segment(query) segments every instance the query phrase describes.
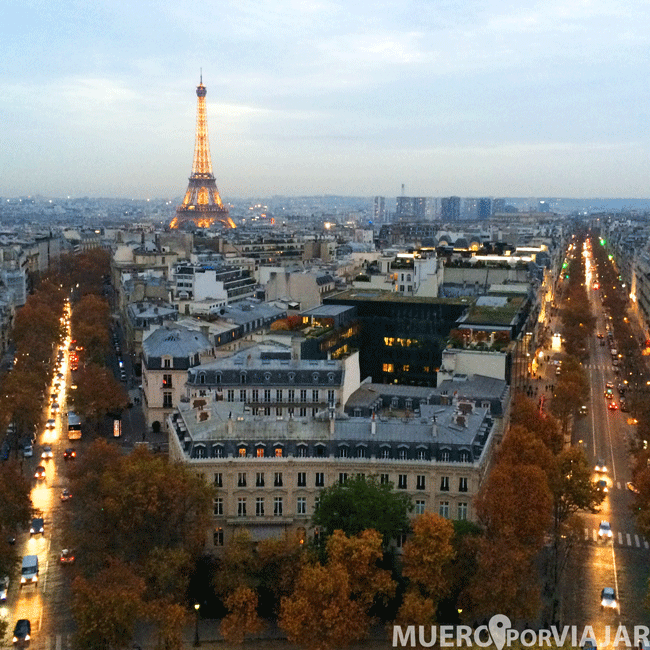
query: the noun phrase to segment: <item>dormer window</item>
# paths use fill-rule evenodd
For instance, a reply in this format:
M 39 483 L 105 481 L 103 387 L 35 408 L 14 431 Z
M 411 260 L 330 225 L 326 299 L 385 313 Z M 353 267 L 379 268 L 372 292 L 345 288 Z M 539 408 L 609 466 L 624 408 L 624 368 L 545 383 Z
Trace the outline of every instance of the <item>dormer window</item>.
M 319 379 L 319 375 L 318 373 L 314 373 L 313 372 L 312 377 L 314 383 L 318 383 Z
M 264 379 L 266 382 L 270 382 L 271 378 L 271 373 L 267 372 L 264 375 Z
M 205 373 L 201 372 L 199 376 L 199 383 L 201 384 L 205 384 Z
M 334 373 L 328 373 L 328 381 L 331 383 L 333 383 L 335 378 Z
M 290 382 L 294 382 L 295 380 L 295 373 L 291 372 L 289 373 L 288 374 L 288 378 Z
M 243 372 L 241 373 L 240 374 L 240 384 L 246 384 L 247 382 L 247 373 Z
M 170 358 L 165 358 L 163 361 L 163 367 L 167 369 L 172 367 Z

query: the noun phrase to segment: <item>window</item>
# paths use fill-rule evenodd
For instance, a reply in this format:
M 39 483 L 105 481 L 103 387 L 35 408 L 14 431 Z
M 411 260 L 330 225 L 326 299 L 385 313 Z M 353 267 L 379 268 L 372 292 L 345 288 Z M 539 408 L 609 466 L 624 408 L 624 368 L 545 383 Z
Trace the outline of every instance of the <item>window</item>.
M 282 516 L 283 512 L 283 498 L 281 497 L 274 497 L 274 516 Z
M 412 401 L 409 397 L 405 402 L 405 408 L 408 410 L 412 410 Z
M 367 456 L 367 448 L 363 446 L 358 446 L 356 452 L 357 458 L 366 458 Z
M 292 372 L 288 374 L 288 378 L 290 382 L 293 382 L 295 379 L 295 373 Z
M 467 520 L 468 514 L 468 504 L 466 503 L 459 503 L 458 506 L 457 519 L 460 520 Z
M 281 417 L 282 415 L 282 408 L 279 408 L 279 407 L 275 409 L 276 415 L 277 417 Z
M 450 458 L 450 452 L 447 450 L 442 450 L 440 453 L 440 461 L 443 462 L 449 462 Z
M 328 404 L 333 405 L 335 402 L 335 391 L 333 390 L 328 390 Z
M 267 372 L 264 375 L 264 379 L 267 383 L 268 382 L 271 380 L 271 373 Z
M 264 498 L 262 497 L 257 497 L 256 500 L 256 511 L 255 515 L 259 517 L 264 516 Z
M 440 516 L 445 518 L 449 518 L 449 501 L 441 501 L 439 505 L 439 514 Z
M 317 444 L 315 448 L 317 457 L 325 457 L 326 455 L 326 449 L 324 445 L 322 444 Z
M 339 448 L 339 457 L 343 458 L 347 458 L 350 456 L 349 449 L 350 448 L 345 445 L 344 445 Z
M 172 403 L 172 393 L 170 392 L 164 392 L 163 395 L 163 408 L 172 408 L 173 404 Z
M 216 528 L 213 533 L 213 544 L 215 547 L 218 546 L 223 546 L 224 544 L 224 538 L 223 529 L 221 528 Z
M 260 472 L 256 473 L 256 487 L 264 487 L 265 483 L 265 477 L 264 473 Z
M 247 402 L 246 401 L 246 391 L 247 390 L 243 389 L 241 390 L 240 391 L 240 396 L 239 401 L 243 403 Z
M 315 487 L 324 487 L 324 473 L 322 472 L 317 472 L 315 475 Z
M 282 447 L 279 446 L 275 448 L 274 453 L 276 458 L 280 458 L 283 457 L 283 451 Z
M 409 372 L 410 370 L 410 365 L 406 364 L 402 367 L 403 372 Z
M 238 453 L 240 457 L 246 457 L 247 455 L 247 450 L 245 446 L 243 446 L 238 448 Z
M 300 402 L 304 403 L 305 402 L 307 401 L 307 390 L 305 389 L 301 389 L 300 392 Z
M 237 516 L 240 517 L 245 517 L 246 515 L 246 498 L 238 498 L 238 503 Z
M 283 398 L 283 392 L 280 388 L 279 390 L 276 390 L 276 402 L 282 402 Z
M 313 373 L 312 375 L 312 379 L 314 383 L 318 383 L 319 379 L 319 374 L 317 373 Z
M 401 489 L 407 489 L 407 475 L 405 474 L 399 474 L 398 477 L 398 488 Z
M 383 372 L 388 373 L 393 373 L 394 371 L 394 366 L 393 364 L 385 363 L 383 365 Z
M 343 484 L 347 482 L 348 478 L 348 474 L 346 473 L 343 472 L 339 473 L 339 484 Z
M 443 491 L 449 491 L 449 477 L 441 477 L 441 481 L 440 490 Z
M 205 373 L 201 373 L 199 377 L 199 383 L 201 384 L 205 384 Z M 217 383 L 220 383 L 220 375 L 217 375 Z
M 222 445 L 216 445 L 212 447 L 212 457 L 215 458 L 223 458 L 224 456 L 224 450 Z
M 265 416 L 270 416 L 271 412 L 271 408 L 269 407 L 267 407 L 263 409 L 263 411 Z
M 387 484 L 390 482 L 389 479 L 389 474 L 382 474 L 384 473 L 380 474 L 380 484 Z
M 297 483 L 298 487 L 305 487 L 306 485 L 306 472 L 298 472 L 297 477 Z
M 215 473 L 214 476 L 214 486 L 217 487 L 223 487 L 223 477 L 222 473 Z
M 223 498 L 221 497 L 215 497 L 213 503 L 213 512 L 214 516 L 223 516 Z
M 320 497 L 316 497 L 314 501 L 314 512 L 318 511 L 318 510 L 320 506 Z M 314 540 L 316 541 L 318 538 L 319 532 L 317 528 L 314 532 Z
M 417 452 L 417 459 L 420 460 L 426 460 L 426 450 L 422 449 L 418 449 Z
M 283 484 L 282 473 L 277 471 L 274 475 L 274 486 L 277 487 L 281 487 Z
M 289 389 L 288 392 L 288 401 L 292 403 L 295 402 L 295 389 Z
M 459 489 L 458 487 L 459 492 L 467 492 L 468 490 L 468 484 L 467 479 L 466 477 L 463 477 L 459 478 Z
M 406 460 L 408 457 L 408 450 L 405 448 L 400 448 L 398 452 L 398 458 L 401 460 Z
M 238 487 L 246 487 L 247 481 L 247 476 L 245 472 L 241 472 L 239 473 L 238 474 Z
M 256 448 L 256 456 L 259 458 L 263 458 L 265 454 L 265 452 L 264 447 L 260 446 Z
M 308 449 L 306 445 L 298 445 L 296 452 L 297 457 L 303 458 L 307 457 L 307 453 Z
M 235 391 L 232 389 L 228 389 L 227 392 L 227 402 L 231 402 L 231 403 L 235 401 Z
M 247 382 L 247 375 L 245 372 L 241 372 L 243 373 L 240 373 L 240 384 L 246 384 Z
M 426 488 L 426 476 L 424 475 L 417 475 L 416 482 L 416 489 L 421 490 L 425 490 Z
M 306 408 L 302 407 L 299 410 L 299 416 L 301 417 L 305 417 L 307 413 L 307 412 Z
M 467 450 L 462 450 L 460 453 L 459 458 L 460 462 L 470 462 L 470 454 Z
M 425 510 L 425 501 L 423 500 L 416 500 L 415 503 L 415 513 L 416 515 L 420 515 L 424 514 Z
M 172 375 L 170 374 L 163 374 L 163 387 L 168 388 L 172 388 Z
M 166 358 L 165 360 L 164 358 L 164 368 L 166 369 L 171 368 L 171 359 Z
M 252 392 L 252 398 L 251 398 L 253 402 L 259 402 L 259 390 L 257 389 L 253 389 Z
M 317 390 L 312 390 L 312 401 L 313 403 L 317 403 L 319 400 L 319 391 Z
M 381 458 L 384 459 L 390 459 L 391 457 L 391 453 L 390 448 L 386 447 L 382 447 L 380 451 L 381 451 Z
M 269 389 L 265 389 L 264 392 L 264 402 L 266 403 L 270 403 L 271 401 L 271 390 Z
M 307 514 L 306 507 L 306 497 L 298 497 L 297 500 L 297 514 L 300 515 L 305 515 Z

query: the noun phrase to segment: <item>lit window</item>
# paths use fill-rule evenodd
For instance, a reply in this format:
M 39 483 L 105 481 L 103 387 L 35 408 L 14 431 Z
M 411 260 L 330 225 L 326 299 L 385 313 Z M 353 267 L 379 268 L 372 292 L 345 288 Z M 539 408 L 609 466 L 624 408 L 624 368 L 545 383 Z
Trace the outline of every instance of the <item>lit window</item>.
M 389 373 L 393 373 L 394 371 L 394 365 L 392 364 L 387 363 L 383 364 L 383 372 Z
M 247 453 L 246 447 L 240 447 L 238 451 L 239 451 L 239 456 L 242 457 L 246 457 Z
M 262 447 L 258 447 L 256 450 L 256 455 L 259 459 L 260 458 L 264 457 L 264 448 Z
M 283 451 L 282 447 L 276 447 L 275 450 L 275 456 L 276 458 L 284 456 L 283 455 Z

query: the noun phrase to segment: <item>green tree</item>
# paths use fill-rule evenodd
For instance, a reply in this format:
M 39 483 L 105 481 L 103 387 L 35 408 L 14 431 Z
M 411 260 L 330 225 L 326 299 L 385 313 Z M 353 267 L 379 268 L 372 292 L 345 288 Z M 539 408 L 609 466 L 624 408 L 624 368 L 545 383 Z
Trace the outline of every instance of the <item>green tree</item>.
M 382 535 L 385 547 L 394 538 L 410 529 L 408 514 L 413 508 L 412 499 L 406 494 L 400 494 L 395 492 L 392 484 L 380 484 L 376 477 L 365 478 L 355 477 L 339 485 L 334 485 L 322 491 L 320 504 L 312 519 L 313 525 L 321 527 L 328 536 L 336 530 L 341 530 L 350 537 L 368 529 L 374 529 Z

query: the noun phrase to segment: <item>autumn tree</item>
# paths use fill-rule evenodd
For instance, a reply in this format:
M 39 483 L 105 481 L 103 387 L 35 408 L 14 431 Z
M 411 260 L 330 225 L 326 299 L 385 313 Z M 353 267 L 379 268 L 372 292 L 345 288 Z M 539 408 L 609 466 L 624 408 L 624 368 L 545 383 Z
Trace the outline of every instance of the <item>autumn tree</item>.
M 74 392 L 73 403 L 75 411 L 81 416 L 89 420 L 97 422 L 102 417 L 110 413 L 119 413 L 128 406 L 129 398 L 124 388 L 106 368 L 93 364 L 80 369 L 77 379 L 78 387 Z
M 258 598 L 256 591 L 246 587 L 239 587 L 226 598 L 225 603 L 229 613 L 222 619 L 220 626 L 220 632 L 227 642 L 239 644 L 243 643 L 245 636 L 259 634 L 263 628 L 263 623 L 257 612 Z
M 535 403 L 522 395 L 518 394 L 513 399 L 511 410 L 511 418 L 510 427 L 520 426 L 531 432 L 534 436 L 540 440 L 555 454 L 559 453 L 564 445 L 564 439 L 557 421 L 552 417 L 547 414 L 540 414 L 539 410 Z
M 76 646 L 80 648 L 92 648 L 96 650 L 110 650 L 115 647 L 124 647 L 132 640 L 135 623 L 142 612 L 142 595 L 146 586 L 133 567 L 112 558 L 106 567 L 90 580 L 77 575 L 72 585 L 72 612 L 77 628 L 74 637 Z
M 32 502 L 30 497 L 31 487 L 30 483 L 21 473 L 17 464 L 13 462 L 5 462 L 0 465 L 0 493 L 2 497 L 0 501 L 0 544 L 2 544 L 2 552 L 0 552 L 0 576 L 10 575 L 19 558 L 13 546 L 6 544 L 7 538 L 16 534 L 18 528 L 27 526 L 33 514 Z
M 339 529 L 349 536 L 357 535 L 365 530 L 372 529 L 377 531 L 382 535 L 385 547 L 394 538 L 410 529 L 408 514 L 413 508 L 412 500 L 407 494 L 395 493 L 392 484 L 380 484 L 376 477 L 354 477 L 342 484 L 332 485 L 321 492 L 320 504 L 312 519 L 313 525 L 322 527 L 327 536 Z

